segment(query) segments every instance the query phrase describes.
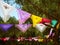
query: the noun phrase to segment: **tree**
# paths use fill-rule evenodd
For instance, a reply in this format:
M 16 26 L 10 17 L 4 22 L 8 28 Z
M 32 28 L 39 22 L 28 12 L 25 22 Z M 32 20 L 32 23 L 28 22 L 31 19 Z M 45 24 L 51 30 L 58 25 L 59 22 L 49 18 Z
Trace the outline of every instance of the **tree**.
M 59 14 L 60 10 L 59 12 L 59 6 L 60 8 L 59 4 L 59 0 L 52 0 L 54 1 L 50 0 L 31 0 L 33 1 L 29 0 L 17 0 L 15 1 L 23 6 L 22 9 L 26 11 L 31 13 L 32 14 L 38 15 L 38 16 L 42 15 L 42 17 L 44 13 L 47 17 L 54 19 L 57 19 L 59 20 L 60 15 Z M 57 17 L 58 17 L 59 18 L 57 18 Z

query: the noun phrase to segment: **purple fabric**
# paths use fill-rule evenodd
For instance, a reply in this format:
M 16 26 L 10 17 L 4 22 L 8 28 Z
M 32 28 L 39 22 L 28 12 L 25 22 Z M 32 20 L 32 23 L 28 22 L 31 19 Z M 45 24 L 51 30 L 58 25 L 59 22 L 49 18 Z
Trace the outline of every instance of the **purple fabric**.
M 26 32 L 29 27 L 31 27 L 31 24 L 17 24 L 16 27 L 23 32 Z
M 50 37 L 52 34 L 53 28 L 51 28 L 49 35 Z
M 55 34 L 56 33 L 52 33 L 52 38 Z
M 29 17 L 30 19 L 31 14 L 20 9 L 16 9 L 18 10 L 19 18 L 19 24 L 25 23 L 25 22 Z
M 13 24 L 0 24 L 0 29 L 1 27 L 3 31 L 7 31 L 9 28 L 13 26 Z

